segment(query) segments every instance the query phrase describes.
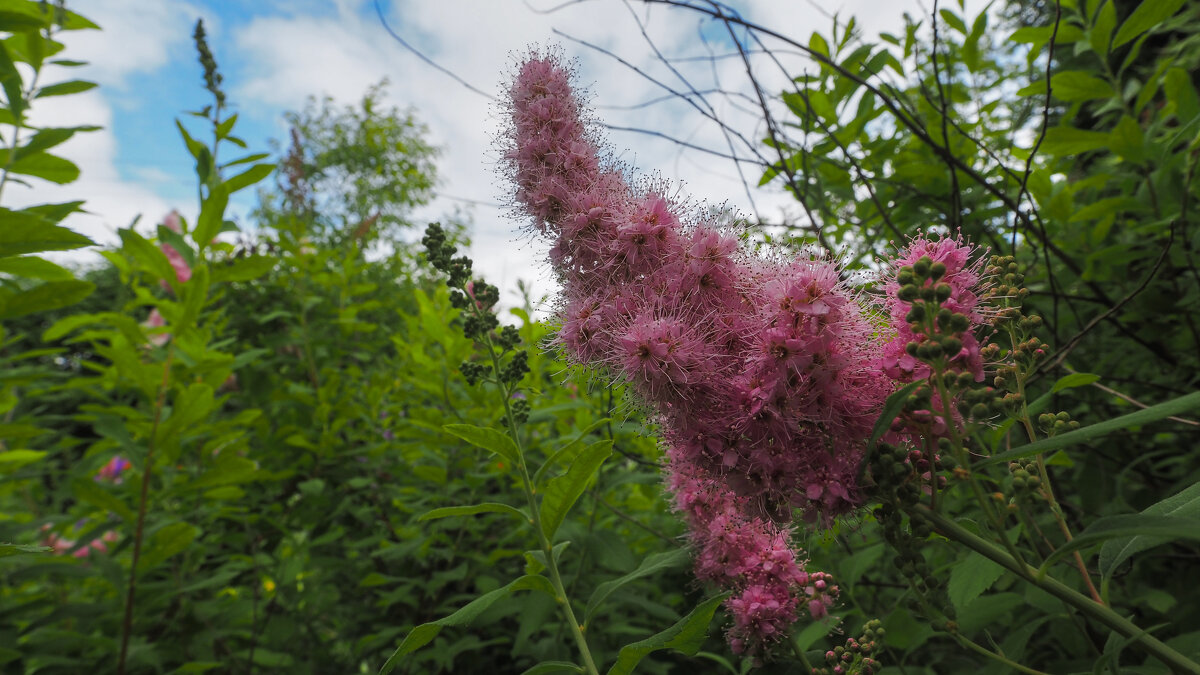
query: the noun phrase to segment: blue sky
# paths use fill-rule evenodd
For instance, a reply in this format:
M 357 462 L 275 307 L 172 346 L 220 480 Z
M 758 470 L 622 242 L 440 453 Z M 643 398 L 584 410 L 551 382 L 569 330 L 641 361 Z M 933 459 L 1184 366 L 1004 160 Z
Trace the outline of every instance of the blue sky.
M 92 64 L 69 75 L 100 82 L 100 89 L 35 108 L 35 122 L 46 124 L 102 124 L 106 130 L 70 141 L 63 152 L 82 167 L 82 180 L 64 189 L 40 187 L 15 199 L 29 203 L 85 197 L 92 213 L 69 224 L 106 243 L 139 212 L 147 228 L 173 207 L 188 216 L 196 211 L 191 161 L 173 124 L 177 117 L 196 130 L 201 122 L 183 115 L 208 103 L 191 38 L 196 19 L 202 16 L 233 107 L 239 114 L 238 131 L 253 151 L 269 151 L 268 140 L 286 138 L 283 113 L 301 108 L 308 97 L 326 95 L 350 104 L 384 76 L 390 80 L 389 103 L 413 108 L 441 149 L 439 198 L 416 217 L 435 219 L 462 208 L 472 218 L 477 251 L 505 251 L 501 256 L 478 256 L 481 269 L 507 290 L 521 277 L 546 291 L 553 285 L 538 259 L 544 254 L 517 235 L 518 225 L 490 204 L 503 200 L 492 140 L 499 126 L 495 104 L 424 64 L 385 33 L 371 0 L 79 0 L 68 5 L 97 22 L 104 31 L 66 35 L 67 57 L 87 59 Z M 578 60 L 579 81 L 586 86 L 603 122 L 660 131 L 708 147 L 724 147 L 718 128 L 678 101 L 629 111 L 621 108 L 660 96 L 664 92 L 610 58 L 554 34 L 555 30 L 602 46 L 675 87 L 680 85 L 653 55 L 639 29 L 638 20 L 668 56 L 698 56 L 730 46 L 724 29 L 689 12 L 619 0 L 592 0 L 564 4 L 559 0 L 380 0 L 391 27 L 424 53 L 486 91 L 498 93 L 513 56 L 533 45 L 560 44 L 563 54 Z M 614 131 L 609 141 L 620 159 L 677 184 L 693 196 L 776 220 L 795 215 L 795 204 L 772 188 L 747 192 L 732 165 L 643 135 Z M 748 18 L 805 41 L 813 29 L 829 34 L 831 12 L 857 16 L 866 36 L 898 29 L 903 11 L 923 15 L 922 0 L 744 1 L 734 3 Z M 713 67 L 701 61 L 679 66 L 698 87 L 746 88 L 742 65 L 730 58 Z M 713 100 L 722 116 L 744 126 L 747 138 L 761 138 L 755 117 L 728 101 Z M 233 214 L 245 218 L 255 199 L 246 192 L 234 203 Z M 795 62 L 796 72 L 809 64 Z

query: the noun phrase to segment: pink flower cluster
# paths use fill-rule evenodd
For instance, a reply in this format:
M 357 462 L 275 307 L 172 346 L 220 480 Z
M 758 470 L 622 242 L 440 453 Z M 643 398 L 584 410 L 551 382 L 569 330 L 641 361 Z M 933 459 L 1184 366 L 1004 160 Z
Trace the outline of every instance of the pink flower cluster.
M 84 559 L 95 553 L 107 553 L 109 544 L 115 543 L 119 538 L 115 531 L 107 531 L 101 537 L 94 539 L 86 545 L 77 546 L 77 541 L 60 536 L 57 532 L 50 532 L 50 524 L 42 526 L 42 531 L 46 533 L 41 542 L 43 546 L 50 547 L 55 555 L 64 555 L 68 554 L 77 559 Z
M 911 341 L 922 342 L 929 336 L 916 334 L 906 317 L 913 306 L 897 297 L 898 290 L 897 273 L 902 267 L 911 266 L 923 257 L 928 257 L 933 263 L 942 262 L 947 268 L 940 282 L 951 286 L 950 298 L 940 304 L 949 311 L 966 315 L 973 327 L 984 323 L 985 317 L 981 314 L 979 292 L 983 279 L 982 269 L 983 258 L 976 253 L 976 249 L 958 238 L 930 239 L 921 236 L 911 241 L 896 259 L 891 261 L 889 274 L 884 274 L 887 312 L 898 334 L 885 346 L 881 365 L 889 377 L 901 382 L 909 382 L 928 377 L 930 368 L 906 352 L 906 345 Z M 951 366 L 962 372 L 971 372 L 978 383 L 984 380 L 984 373 L 980 347 L 972 331 L 967 329 L 962 335 L 962 349 L 951 361 Z M 926 287 L 933 284 L 929 281 L 925 281 Z
M 520 210 L 534 219 L 537 232 L 551 241 L 550 259 L 565 292 L 557 341 L 573 359 L 626 379 L 653 410 L 667 447 L 668 484 L 691 528 L 698 576 L 730 589 L 731 643 L 738 652 L 761 653 L 784 635 L 802 608 L 815 618 L 824 617 L 837 592 L 828 576 L 808 572 L 789 542 L 791 514 L 798 507 L 808 520 L 828 519 L 860 504 L 857 475 L 868 437 L 883 401 L 896 385 L 878 366 L 885 359 L 884 342 L 861 297 L 842 281 L 838 264 L 820 255 L 787 261 L 745 252 L 735 231 L 698 211 L 691 215 L 659 187 L 637 187 L 601 156 L 599 139 L 592 137 L 566 70 L 556 58 L 535 56 L 522 64 L 511 88 L 511 118 L 505 155 Z

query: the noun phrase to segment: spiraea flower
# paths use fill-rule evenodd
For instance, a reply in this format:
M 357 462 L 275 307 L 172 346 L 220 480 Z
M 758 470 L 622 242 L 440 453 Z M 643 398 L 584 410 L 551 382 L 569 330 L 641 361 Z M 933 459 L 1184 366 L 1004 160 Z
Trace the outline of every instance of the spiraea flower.
M 912 340 L 899 306 L 886 306 L 900 327 L 896 341 L 882 337 L 868 300 L 845 282 L 839 264 L 820 252 L 789 261 L 750 252 L 740 246 L 739 231 L 702 209 L 688 209 L 659 184 L 636 184 L 605 156 L 570 82 L 572 74 L 554 57 L 535 55 L 521 65 L 509 90 L 511 116 L 503 150 L 517 210 L 550 245 L 550 261 L 563 289 L 556 343 L 571 359 L 628 381 L 657 420 L 666 448 L 666 482 L 691 529 L 697 576 L 732 591 L 726 607 L 734 621 L 728 635 L 736 651 L 758 656 L 771 650 L 802 612 L 818 619 L 826 616 L 837 591 L 830 578 L 806 570 L 802 555 L 789 544 L 795 508 L 806 521 L 824 523 L 862 503 L 857 477 L 869 435 L 883 401 L 896 387 L 895 371 L 911 365 L 890 351 L 894 342 Z M 975 267 L 953 242 L 919 240 L 906 255 L 935 257 L 945 265 L 955 307 L 972 312 Z M 964 341 L 961 368 L 974 368 L 976 355 Z

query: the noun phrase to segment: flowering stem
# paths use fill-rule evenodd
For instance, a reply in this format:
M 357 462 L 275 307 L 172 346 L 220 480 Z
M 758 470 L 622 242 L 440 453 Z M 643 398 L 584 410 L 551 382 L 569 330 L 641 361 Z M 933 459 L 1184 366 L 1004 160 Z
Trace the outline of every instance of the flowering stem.
M 155 443 L 169 381 L 170 368 L 173 356 L 173 343 L 168 345 L 168 352 L 164 363 L 162 380 L 158 391 L 153 422 L 148 443 L 142 478 L 127 596 L 123 617 L 121 647 L 118 665 L 118 675 L 125 675 L 128 646 L 132 630 L 132 616 L 135 599 L 135 592 L 139 559 L 144 536 L 144 528 L 149 486 L 152 474 Z
M 1038 453 L 1035 457 L 1043 494 L 1049 503 L 1051 512 L 1068 544 L 1074 539 L 1054 494 L 1048 474 L 1043 453 Z M 1032 424 L 1026 401 L 1024 383 L 1025 375 L 1019 368 L 1015 379 L 1021 407 L 1020 419 L 1032 444 L 1037 440 L 1036 433 Z M 1079 551 L 1073 551 L 1073 559 L 1092 598 L 1096 603 L 1105 604 L 1092 581 L 1089 573 Z M 1009 333 L 1013 350 L 1016 351 L 1017 337 L 1010 324 Z
M 583 632 L 584 628 L 576 618 L 567 595 L 554 555 L 552 543 L 546 536 L 541 525 L 534 487 L 527 468 L 523 446 L 514 414 L 510 402 L 508 387 L 500 383 L 509 432 L 517 449 L 518 466 L 523 488 L 530 510 L 532 526 L 538 537 L 540 545 L 545 557 L 550 581 L 555 592 L 555 600 L 560 607 L 578 647 L 587 673 L 591 675 L 600 675 L 591 653 Z M 497 351 L 489 332 L 485 332 L 482 339 L 485 344 L 493 366 L 494 372 L 498 374 L 502 372 Z M 473 312 L 483 313 L 473 301 L 470 305 Z
M 1200 665 L 1149 634 L 1105 605 L 1098 603 L 1051 577 L 1041 577 L 1037 570 L 1013 558 L 994 544 L 972 533 L 946 517 L 930 510 L 922 504 L 908 507 L 910 515 L 918 516 L 926 520 L 945 536 L 958 541 L 1016 574 L 1020 577 L 1074 607 L 1082 613 L 1114 630 L 1121 635 L 1140 645 L 1145 651 L 1170 667 L 1173 672 L 1194 675 L 1200 675 Z
M 1005 548 L 1015 561 L 1022 565 L 1026 564 L 1016 547 L 1007 537 L 1002 516 L 995 512 L 975 477 L 972 471 L 968 476 L 968 481 L 981 508 L 990 520 Z M 939 368 L 931 379 L 936 386 L 943 408 L 943 413 L 947 429 L 951 437 L 952 447 L 958 450 L 958 459 L 960 466 L 969 471 L 968 455 L 964 447 L 956 425 L 952 423 L 952 410 L 950 397 Z

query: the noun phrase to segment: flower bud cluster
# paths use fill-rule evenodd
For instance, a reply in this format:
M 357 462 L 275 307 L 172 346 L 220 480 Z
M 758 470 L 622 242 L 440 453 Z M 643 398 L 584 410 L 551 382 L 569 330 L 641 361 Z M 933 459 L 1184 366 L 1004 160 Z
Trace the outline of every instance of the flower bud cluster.
M 879 672 L 882 666 L 873 656 L 882 650 L 882 641 L 886 633 L 879 619 L 871 619 L 864 624 L 862 636 L 847 638 L 844 646 L 838 646 L 826 652 L 824 656 L 826 667 L 814 667 L 811 675 L 874 675 Z
M 920 551 L 921 542 L 932 534 L 932 527 L 924 520 L 904 517 L 905 508 L 916 504 L 924 491 L 928 491 L 931 480 L 936 480 L 939 489 L 946 485 L 942 471 L 953 467 L 954 462 L 950 454 L 928 456 L 920 450 L 906 450 L 881 442 L 870 458 L 867 465 L 876 488 L 875 495 L 881 503 L 873 512 L 885 540 L 897 554 L 893 561 L 902 576 L 906 577 L 916 592 L 929 606 L 936 607 L 947 616 L 953 616 L 954 609 L 949 600 L 945 584 L 934 574 Z M 917 600 L 911 608 L 917 614 L 927 614 L 926 605 Z
M 1012 478 L 1012 486 L 1017 500 L 1034 498 L 1039 495 L 1042 485 L 1039 469 L 1036 462 L 1031 461 L 1026 463 L 1012 462 L 1008 465 Z
M 1039 415 L 1038 420 L 1039 425 L 1042 431 L 1052 438 L 1055 435 L 1080 428 L 1080 422 L 1070 419 L 1069 413 L 1065 412 L 1059 412 L 1054 414 L 1048 413 Z
M 518 329 L 511 326 L 500 327 L 494 308 L 499 301 L 499 289 L 479 279 L 471 281 L 472 261 L 468 256 L 454 256 L 458 248 L 448 243 L 445 232 L 439 223 L 430 223 L 421 242 L 426 248 L 426 256 L 433 267 L 449 276 L 446 283 L 450 290 L 450 302 L 454 307 L 464 311 L 461 317 L 461 324 L 465 336 L 476 341 L 490 340 L 499 351 L 498 356 L 511 355 L 498 374 L 491 363 L 473 360 L 464 362 L 460 367 L 460 371 L 469 384 L 474 385 L 481 381 L 494 381 L 511 389 L 517 385 L 529 371 L 527 351 L 517 348 L 521 340 Z M 528 404 L 513 412 L 520 418 L 528 417 Z

